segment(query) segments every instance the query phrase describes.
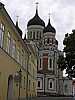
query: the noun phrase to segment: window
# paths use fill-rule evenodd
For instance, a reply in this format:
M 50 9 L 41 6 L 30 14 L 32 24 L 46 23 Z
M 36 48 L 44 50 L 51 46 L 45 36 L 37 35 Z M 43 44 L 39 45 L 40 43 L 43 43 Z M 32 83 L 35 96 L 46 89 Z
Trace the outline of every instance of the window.
M 50 88 L 52 88 L 52 82 L 50 82 Z
M 40 81 L 38 81 L 38 86 L 40 89 Z
M 12 39 L 12 57 L 15 58 L 16 50 L 16 44 L 14 39 Z
M 10 55 L 10 53 L 11 49 L 10 51 L 11 47 L 11 37 L 9 32 L 8 31 L 7 43 L 7 51 Z
M 42 81 L 44 81 L 40 78 L 38 78 L 37 83 L 37 87 L 38 89 L 42 89 L 43 88 L 42 85 Z
M 42 69 L 42 59 L 40 57 L 39 62 L 39 69 Z
M 3 24 L 1 22 L 0 29 L 0 47 L 4 46 L 3 45 L 3 41 L 4 29 L 5 29 Z
M 48 84 L 49 88 L 50 89 L 54 89 L 54 83 L 53 79 L 49 79 L 49 86 Z
M 52 66 L 52 59 L 50 59 L 50 69 Z
M 53 70 L 53 59 L 50 58 L 48 61 L 48 68 L 49 70 Z

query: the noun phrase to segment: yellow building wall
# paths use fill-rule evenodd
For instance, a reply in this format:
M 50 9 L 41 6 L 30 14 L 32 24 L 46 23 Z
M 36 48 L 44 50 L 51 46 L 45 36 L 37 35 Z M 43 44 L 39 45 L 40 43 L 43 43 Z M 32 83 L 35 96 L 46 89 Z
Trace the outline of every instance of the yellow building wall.
M 27 46 L 26 49 L 23 43 L 22 43 L 20 39 L 16 33 L 16 32 L 13 28 L 14 26 L 15 28 L 14 24 L 13 27 L 12 26 L 10 22 L 7 20 L 10 18 L 6 17 L 7 15 L 4 11 L 0 9 L 0 23 L 4 23 L 3 24 L 5 27 L 4 35 L 3 40 L 3 46 L 2 50 L 0 47 L 0 100 L 6 100 L 7 96 L 8 82 L 8 78 L 10 74 L 12 74 L 14 78 L 15 73 L 20 70 L 21 67 L 22 73 L 22 85 L 20 93 L 21 91 L 21 97 L 26 97 L 26 93 L 27 92 L 29 97 L 32 96 L 37 96 L 36 82 L 37 72 L 37 60 L 35 56 L 32 51 L 31 49 L 31 57 L 30 55 L 29 60 L 28 57 L 29 55 L 28 56 L 28 51 L 26 50 Z M 13 57 L 12 59 L 11 55 L 9 55 L 6 51 L 8 45 L 7 44 L 8 32 L 10 32 L 10 34 L 15 41 L 16 43 L 16 52 L 19 48 L 20 54 L 20 56 L 22 56 L 20 59 L 19 63 L 15 60 L 17 60 L 16 54 L 14 59 Z M 13 92 L 15 98 L 17 98 L 19 94 L 19 90 L 17 86 L 16 85 L 15 81 L 13 80 L 14 87 Z M 28 81 L 31 80 L 30 88 L 31 89 L 26 91 L 27 82 L 27 81 L 28 80 Z M 25 65 L 23 64 L 21 64 L 21 60 L 25 61 Z M 28 79 L 27 78 L 27 65 L 28 67 L 28 73 L 29 71 L 28 75 Z M 24 86 L 24 76 L 25 78 L 25 89 Z M 33 81 L 34 83 L 34 90 L 33 87 Z M 22 51 L 24 52 L 22 55 Z M 33 71 L 34 68 L 34 73 Z M 26 60 L 28 59 L 28 61 Z
M 11 59 L 11 57 L 9 57 L 1 48 L 0 51 L 0 100 L 6 100 L 7 94 L 8 82 L 8 78 L 10 74 L 12 74 L 14 78 L 14 74 L 15 75 L 17 71 L 19 71 L 21 67 L 20 66 L 15 60 Z M 14 80 L 14 87 L 13 85 L 14 89 L 14 93 L 13 91 L 14 97 L 18 97 L 18 89 Z M 25 94 L 26 90 L 25 92 L 26 88 L 25 90 L 23 86 L 23 81 L 22 83 L 21 93 L 21 97 L 23 97 L 27 94 Z M 26 79 L 26 72 L 25 71 L 21 69 L 22 71 L 22 82 L 23 80 L 24 75 Z

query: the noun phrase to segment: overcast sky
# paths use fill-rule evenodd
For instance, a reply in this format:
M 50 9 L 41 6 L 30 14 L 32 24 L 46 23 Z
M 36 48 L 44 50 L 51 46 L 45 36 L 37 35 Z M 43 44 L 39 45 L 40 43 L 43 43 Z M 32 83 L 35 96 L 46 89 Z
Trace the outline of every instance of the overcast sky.
M 57 33 L 56 34 L 56 38 L 58 39 L 59 43 L 59 49 L 62 50 L 63 50 L 63 43 L 64 35 L 67 33 L 71 33 L 72 29 L 74 29 L 75 27 L 75 0 L 1 0 L 0 1 L 5 4 L 5 7 L 10 16 L 14 22 L 15 24 L 16 20 L 16 16 L 19 16 L 19 24 L 20 28 L 24 31 L 22 32 L 25 33 L 25 31 L 27 28 L 27 22 L 33 17 L 35 13 L 35 9 L 36 5 L 35 6 L 36 1 L 40 2 L 39 3 L 39 15 L 44 21 L 47 26 L 48 18 L 49 18 L 48 16 L 49 10 L 51 14 L 51 23 L 55 28 Z

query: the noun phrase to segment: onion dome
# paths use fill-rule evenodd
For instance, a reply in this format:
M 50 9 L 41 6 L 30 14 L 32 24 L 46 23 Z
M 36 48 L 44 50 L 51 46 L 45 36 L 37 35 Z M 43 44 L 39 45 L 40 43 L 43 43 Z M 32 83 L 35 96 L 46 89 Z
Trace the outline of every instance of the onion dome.
M 49 32 L 56 33 L 56 32 L 55 28 L 51 25 L 50 21 L 50 17 L 49 20 L 48 24 L 44 29 L 43 31 L 44 33 Z
M 30 20 L 29 21 L 27 25 L 27 27 L 33 25 L 40 25 L 44 27 L 45 27 L 45 23 L 44 22 L 38 15 L 38 9 L 36 9 L 36 13 L 34 17 Z

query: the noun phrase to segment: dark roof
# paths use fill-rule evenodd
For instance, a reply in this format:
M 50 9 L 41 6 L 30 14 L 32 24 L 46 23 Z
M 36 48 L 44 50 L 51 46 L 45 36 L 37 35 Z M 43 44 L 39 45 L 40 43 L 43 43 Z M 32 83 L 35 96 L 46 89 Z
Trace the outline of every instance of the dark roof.
M 4 6 L 4 4 L 0 2 L 0 6 Z
M 34 17 L 30 20 L 29 21 L 27 25 L 27 27 L 31 25 L 40 25 L 44 27 L 45 27 L 45 23 L 44 22 L 38 15 L 38 10 L 36 8 L 36 13 Z
M 48 24 L 44 29 L 43 31 L 44 33 L 49 32 L 56 33 L 56 32 L 55 28 L 51 25 L 50 21 L 50 17 L 48 23 Z

